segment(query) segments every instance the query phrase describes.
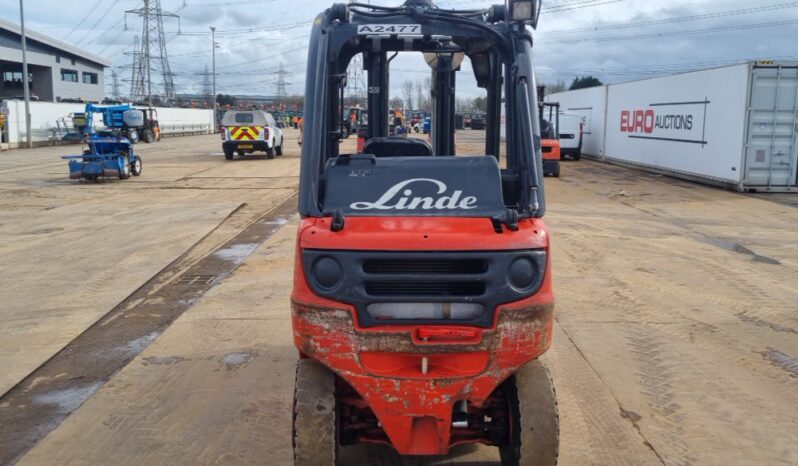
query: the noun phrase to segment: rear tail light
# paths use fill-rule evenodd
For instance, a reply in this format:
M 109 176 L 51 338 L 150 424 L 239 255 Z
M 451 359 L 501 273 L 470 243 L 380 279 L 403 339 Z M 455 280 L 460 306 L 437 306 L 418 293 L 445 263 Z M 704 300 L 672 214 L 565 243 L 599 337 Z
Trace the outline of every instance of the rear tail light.
M 264 140 L 268 140 L 270 135 L 270 131 L 268 127 L 264 127 L 263 132 L 264 130 Z
M 222 126 L 219 130 L 220 135 L 222 140 L 225 140 L 226 136 L 226 129 L 223 127 Z

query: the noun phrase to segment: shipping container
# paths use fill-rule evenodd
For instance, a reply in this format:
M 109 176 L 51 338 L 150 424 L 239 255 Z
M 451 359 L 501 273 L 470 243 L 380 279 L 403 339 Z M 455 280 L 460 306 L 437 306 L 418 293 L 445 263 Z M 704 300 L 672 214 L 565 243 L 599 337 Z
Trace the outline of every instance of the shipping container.
M 605 93 L 604 128 L 597 128 L 596 108 L 600 100 L 597 95 L 576 91 L 552 95 L 549 99 L 567 103 L 567 107 L 591 109 L 591 134 L 603 130 L 604 140 L 597 154 L 585 151 L 608 161 L 621 163 L 689 179 L 721 185 L 743 191 L 798 192 L 798 62 L 760 61 L 594 88 L 596 94 Z
M 604 156 L 604 133 L 607 91 L 606 86 L 597 87 L 549 95 L 544 98 L 548 102 L 559 102 L 561 112 L 580 116 L 583 124 L 583 130 L 582 153 L 598 157 Z

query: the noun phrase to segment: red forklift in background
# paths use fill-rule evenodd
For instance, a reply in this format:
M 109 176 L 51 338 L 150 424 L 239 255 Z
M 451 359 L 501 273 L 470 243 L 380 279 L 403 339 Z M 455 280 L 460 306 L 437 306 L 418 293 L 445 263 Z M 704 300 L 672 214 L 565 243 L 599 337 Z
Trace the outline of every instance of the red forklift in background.
M 556 465 L 559 446 L 558 414 L 553 384 L 545 366 L 537 359 L 551 346 L 554 303 L 548 229 L 544 221 L 545 206 L 537 92 L 532 64 L 532 36 L 526 25 L 536 26 L 541 2 L 513 1 L 484 10 L 443 10 L 426 0 L 409 0 L 403 6 L 391 7 L 355 3 L 334 5 L 316 17 L 311 34 L 306 80 L 304 135 L 301 158 L 298 232 L 291 306 L 294 343 L 299 352 L 294 393 L 293 444 L 294 465 L 336 465 L 339 446 L 372 443 L 389 445 L 402 455 L 445 455 L 455 444 L 476 443 L 498 447 L 503 466 Z M 431 140 L 389 135 L 389 65 L 396 53 L 422 53 L 431 69 Z M 456 75 L 464 58 L 469 58 L 476 82 L 487 94 L 485 155 L 457 156 L 454 141 Z M 359 54 L 367 74 L 369 123 L 363 134 L 364 144 L 354 154 L 340 151 L 342 106 L 349 63 Z
M 559 102 L 544 102 L 545 92 L 545 86 L 538 86 L 539 110 L 539 116 L 541 132 L 541 141 L 543 161 L 543 168 L 544 176 L 560 177 L 560 172 L 561 148 L 560 146 L 559 131 L 560 126 L 559 122 L 560 106 Z

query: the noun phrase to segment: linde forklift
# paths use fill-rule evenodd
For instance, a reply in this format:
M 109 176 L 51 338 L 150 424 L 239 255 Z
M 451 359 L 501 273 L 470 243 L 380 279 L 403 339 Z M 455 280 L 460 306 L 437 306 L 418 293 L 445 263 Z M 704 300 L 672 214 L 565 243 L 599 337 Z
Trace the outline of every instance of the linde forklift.
M 543 219 L 545 211 L 538 103 L 532 60 L 532 29 L 537 25 L 541 1 L 512 1 L 483 10 L 442 10 L 427 0 L 409 0 L 398 8 L 355 3 L 334 5 L 316 17 L 311 34 L 306 79 L 304 134 L 301 161 L 298 231 L 291 307 L 294 342 L 299 352 L 294 393 L 293 446 L 295 465 L 337 465 L 339 447 L 364 443 L 387 444 L 403 455 L 444 455 L 456 444 L 475 443 L 498 447 L 503 465 L 555 465 L 559 448 L 558 413 L 553 385 L 546 367 L 537 359 L 551 346 L 554 304 L 548 229 Z M 390 59 L 398 52 L 422 53 L 431 69 L 433 103 L 431 144 L 417 137 L 389 136 L 388 101 Z M 485 155 L 457 156 L 454 143 L 455 77 L 463 60 L 469 58 L 477 83 L 487 91 Z M 370 119 L 363 146 L 353 154 L 341 151 L 347 66 L 359 54 L 368 76 L 368 112 Z

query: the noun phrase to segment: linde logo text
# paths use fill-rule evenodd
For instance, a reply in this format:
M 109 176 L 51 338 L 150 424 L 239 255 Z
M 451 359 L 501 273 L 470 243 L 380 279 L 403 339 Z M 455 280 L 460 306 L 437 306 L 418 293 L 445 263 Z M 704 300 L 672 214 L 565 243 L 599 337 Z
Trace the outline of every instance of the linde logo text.
M 693 128 L 693 114 L 672 114 L 658 115 L 654 109 L 646 110 L 627 110 L 621 111 L 621 132 L 651 134 L 658 130 L 664 130 L 691 131 Z
M 390 188 L 374 202 L 354 202 L 349 206 L 354 210 L 369 210 L 373 209 L 380 210 L 414 210 L 418 209 L 425 210 L 448 210 L 463 209 L 468 210 L 477 208 L 477 198 L 473 196 L 463 196 L 463 190 L 455 190 L 449 195 L 444 195 L 448 189 L 446 184 L 439 180 L 427 178 L 417 178 L 401 181 Z M 437 197 L 426 197 L 414 196 L 413 185 L 423 184 L 434 184 Z

